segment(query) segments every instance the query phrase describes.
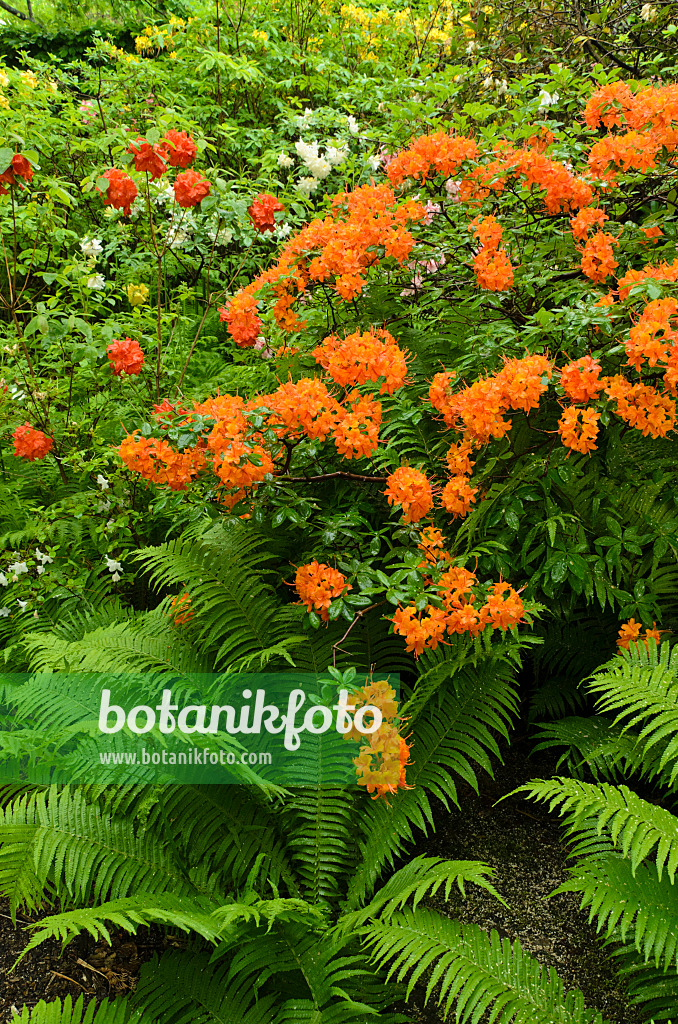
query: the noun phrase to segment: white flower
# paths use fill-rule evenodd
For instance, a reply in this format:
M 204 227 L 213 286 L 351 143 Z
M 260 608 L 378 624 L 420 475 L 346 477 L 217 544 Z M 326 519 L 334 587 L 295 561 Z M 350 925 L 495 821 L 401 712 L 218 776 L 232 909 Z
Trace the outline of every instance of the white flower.
M 42 575 L 45 571 L 45 569 L 44 565 L 41 565 L 37 567 L 37 571 L 38 575 Z
M 285 152 L 281 152 L 278 156 L 277 161 L 279 167 L 285 169 L 292 167 L 294 163 L 294 159 Z
M 358 133 L 359 128 L 358 123 L 353 115 L 349 115 L 347 118 L 347 122 L 350 133 L 354 135 Z
M 502 80 L 495 80 L 495 89 L 498 96 L 502 96 L 508 94 L 509 90 L 508 84 L 506 79 Z
M 107 479 L 101 474 L 99 474 L 96 479 L 96 484 L 100 487 L 102 491 L 109 489 L 109 483 Z
M 439 204 L 428 201 L 425 208 L 426 213 L 423 222 L 427 225 L 431 224 L 435 216 L 441 213 L 441 207 Z
M 80 247 L 82 252 L 85 257 L 97 259 L 95 258 L 102 253 L 103 249 L 101 240 L 94 238 L 89 238 L 85 237 L 80 242 Z
M 17 599 L 17 603 L 20 607 L 22 611 L 25 611 L 27 607 L 29 602 L 28 601 L 24 601 Z
M 116 572 L 112 574 L 111 579 L 112 582 L 118 582 L 121 578 L 120 574 L 116 571 Z
M 539 107 L 544 108 L 555 105 L 559 99 L 559 94 L 555 91 L 552 95 L 546 90 L 541 90 L 539 97 Z
M 105 557 L 108 571 L 112 573 L 116 573 L 119 571 L 123 571 L 123 565 L 119 562 L 112 559 L 107 555 Z
M 481 87 L 485 90 L 492 89 L 494 86 L 494 78 L 490 74 L 483 82 Z
M 327 146 L 325 152 L 325 159 L 329 162 L 332 167 L 338 166 L 344 162 L 348 156 L 348 146 L 338 147 Z
M 293 228 L 289 223 L 276 225 L 275 234 L 278 238 L 285 238 L 292 232 Z
M 379 170 L 381 166 L 382 160 L 381 156 L 378 154 L 374 154 L 367 157 L 367 162 L 371 169 L 371 170 L 375 172 Z
M 473 54 L 478 48 L 478 44 L 475 40 L 471 40 L 468 44 L 466 48 L 466 54 L 469 55 Z
M 295 150 L 304 163 L 307 164 L 309 160 L 313 160 L 318 158 L 318 143 L 312 143 L 308 144 L 300 139 L 295 144 Z
M 105 278 L 100 274 L 96 274 L 91 276 L 87 279 L 86 286 L 91 290 L 103 290 L 105 287 Z
M 115 528 L 115 521 L 111 519 L 107 521 L 106 526 L 106 530 L 110 532 L 111 531 Z
M 35 558 L 43 564 L 48 564 L 53 562 L 54 560 L 52 556 L 42 553 L 39 548 L 35 548 Z
M 227 228 L 223 226 L 217 229 L 214 225 L 207 229 L 207 234 L 215 245 L 227 246 L 230 243 L 233 237 L 233 232 Z
M 298 191 L 307 197 L 317 188 L 318 180 L 316 177 L 303 177 L 295 184 Z
M 9 616 L 10 614 L 10 608 L 6 607 L 2 607 L 1 609 L 0 607 L 0 617 L 4 618 Z
M 657 17 L 657 12 L 655 7 L 651 3 L 646 3 L 641 7 L 640 16 L 641 19 L 647 22 L 654 22 Z
M 12 574 L 17 576 L 23 573 L 27 573 L 28 569 L 27 565 L 25 561 L 21 562 L 17 561 L 17 562 L 10 564 L 8 571 Z
M 332 165 L 326 159 L 319 157 L 305 161 L 306 166 L 314 178 L 322 180 L 328 177 L 332 169 Z
M 166 238 L 167 244 L 171 247 L 180 248 L 189 244 L 192 238 L 192 231 L 185 225 L 179 224 L 169 229 Z
M 98 503 L 97 510 L 106 512 L 110 510 L 111 506 L 111 501 L 107 499 Z
M 175 199 L 174 191 L 171 185 L 163 185 L 156 194 L 152 196 L 152 202 L 157 206 L 166 204 L 167 203 L 173 203 Z
M 7 587 L 9 582 L 6 576 L 2 573 L 0 573 L 0 586 Z

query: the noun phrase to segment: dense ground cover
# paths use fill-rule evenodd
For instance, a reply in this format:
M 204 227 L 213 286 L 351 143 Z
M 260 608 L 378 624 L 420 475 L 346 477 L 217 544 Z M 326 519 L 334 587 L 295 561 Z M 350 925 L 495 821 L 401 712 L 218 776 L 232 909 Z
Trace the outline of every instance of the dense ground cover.
M 144 23 L 112 9 L 98 30 L 15 23 L 6 29 L 0 77 L 1 359 L 0 634 L 3 644 L 3 817 L 0 827 L 0 890 L 16 911 L 42 915 L 31 945 L 88 934 L 98 942 L 150 924 L 189 937 L 145 966 L 134 995 L 87 1011 L 99 1021 L 407 1021 L 408 1000 L 428 999 L 462 1020 L 596 1022 L 602 1015 L 513 941 L 453 912 L 452 889 L 498 899 L 488 863 L 427 856 L 416 846 L 518 734 L 562 754 L 560 775 L 523 786 L 522 793 L 561 815 L 574 860 L 563 891 L 576 893 L 614 950 L 609 969 L 645 1020 L 670 1020 L 678 1005 L 676 774 L 678 518 L 675 439 L 678 350 L 676 187 L 678 101 L 672 5 L 631 4 L 599 9 L 439 6 L 166 4 Z M 193 673 L 312 672 L 332 695 L 340 687 L 383 709 L 384 723 L 355 757 L 358 788 L 279 786 L 280 778 L 251 772 L 236 786 L 53 787 L 11 779 L 11 771 L 89 749 L 95 675 L 145 672 L 172 682 Z M 79 1019 L 79 1010 L 56 1003 L 23 1012 L 26 1021 Z M 370 674 L 401 676 L 401 707 Z

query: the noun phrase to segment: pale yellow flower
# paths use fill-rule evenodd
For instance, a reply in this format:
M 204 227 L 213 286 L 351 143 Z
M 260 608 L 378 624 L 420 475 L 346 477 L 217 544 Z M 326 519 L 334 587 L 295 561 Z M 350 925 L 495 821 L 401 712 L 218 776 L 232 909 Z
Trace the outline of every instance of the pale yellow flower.
M 131 283 L 124 289 L 131 305 L 136 306 L 141 306 L 148 300 L 149 294 L 149 287 L 145 284 L 135 284 Z

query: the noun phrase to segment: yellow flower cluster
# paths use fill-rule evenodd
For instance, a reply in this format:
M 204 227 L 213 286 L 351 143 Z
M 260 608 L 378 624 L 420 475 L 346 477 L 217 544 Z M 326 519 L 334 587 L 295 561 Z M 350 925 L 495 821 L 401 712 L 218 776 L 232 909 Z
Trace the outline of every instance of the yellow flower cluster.
M 0 69 L 0 109 L 10 109 L 9 101 L 3 91 L 9 84 L 9 78 L 5 72 Z
M 268 34 L 265 32 L 254 29 L 252 32 L 253 39 L 264 44 L 268 41 Z
M 124 290 L 125 290 L 129 301 L 132 306 L 141 306 L 148 300 L 149 294 L 149 288 L 145 283 L 137 284 L 129 283 Z
M 117 47 L 108 39 L 99 43 L 100 50 L 107 54 L 111 59 L 121 61 L 127 63 L 139 63 L 138 57 L 125 51 L 121 48 Z

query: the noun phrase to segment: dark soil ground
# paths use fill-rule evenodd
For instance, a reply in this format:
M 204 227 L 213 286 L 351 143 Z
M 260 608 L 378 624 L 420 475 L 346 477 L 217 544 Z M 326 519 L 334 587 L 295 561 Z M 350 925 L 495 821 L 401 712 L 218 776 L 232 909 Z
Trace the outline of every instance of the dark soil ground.
M 566 849 L 557 816 L 549 816 L 543 807 L 516 796 L 497 804 L 498 799 L 529 779 L 554 775 L 553 759 L 528 757 L 528 750 L 518 743 L 507 752 L 505 764 L 497 766 L 494 781 L 485 777 L 478 796 L 468 787 L 459 787 L 461 809 L 450 813 L 438 807 L 436 832 L 417 846 L 416 852 L 453 859 L 479 859 L 495 867 L 494 885 L 509 905 L 505 908 L 483 890 L 467 886 L 467 898 L 436 899 L 432 904 L 442 913 L 516 940 L 543 965 L 555 967 L 567 988 L 581 988 L 588 1006 L 597 1008 L 613 1024 L 638 1024 L 642 1017 L 630 1006 L 588 915 L 579 911 L 579 897 L 568 893 L 547 900 L 548 895 L 567 877 Z M 61 954 L 59 942 L 50 941 L 31 951 L 13 971 L 12 967 L 30 939 L 29 922 L 38 918 L 19 914 L 15 930 L 6 904 L 0 903 L 0 1024 L 11 1021 L 15 1010 L 70 993 L 74 999 L 84 992 L 85 999 L 111 997 L 134 989 L 141 965 L 175 941 L 155 929 L 140 929 L 138 935 L 114 934 L 111 946 L 82 935 Z M 425 1024 L 438 1024 L 442 1019 L 432 1002 L 426 1008 L 420 991 L 406 1009 L 413 1020 Z

